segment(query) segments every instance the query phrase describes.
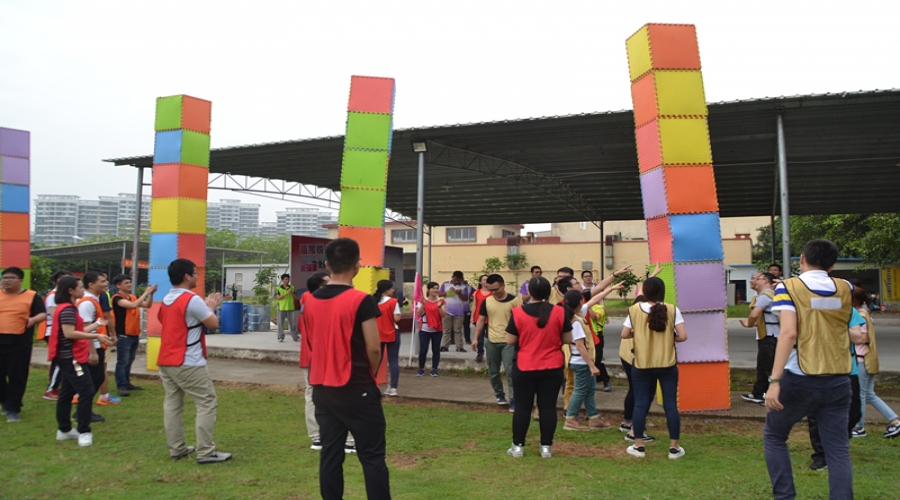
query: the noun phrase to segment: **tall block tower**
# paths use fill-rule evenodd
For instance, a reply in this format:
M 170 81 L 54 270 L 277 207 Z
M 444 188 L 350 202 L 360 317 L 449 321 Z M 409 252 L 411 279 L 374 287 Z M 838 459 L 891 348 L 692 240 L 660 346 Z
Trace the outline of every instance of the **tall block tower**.
M 168 265 L 177 258 L 189 259 L 197 265 L 199 277 L 195 292 L 203 297 L 206 247 L 207 194 L 210 145 L 211 102 L 186 95 L 159 97 L 156 104 L 155 136 L 150 229 L 149 284 L 160 287 L 155 296 L 156 301 L 148 314 L 147 330 L 148 338 L 148 369 L 155 369 L 159 350 L 161 327 L 156 316 L 162 299 L 171 287 L 167 271 Z
M 348 115 L 341 170 L 341 201 L 338 220 L 339 226 L 338 237 L 355 239 L 360 245 L 362 269 L 354 280 L 354 287 L 368 293 L 374 292 L 378 280 L 389 279 L 389 270 L 384 268 L 384 247 L 385 243 L 384 212 L 386 204 L 387 175 L 392 143 L 392 117 L 395 93 L 395 81 L 391 78 L 352 76 L 348 110 Z
M 677 304 L 683 313 L 689 340 L 676 346 L 680 377 L 678 403 L 679 411 L 704 411 L 730 408 L 729 372 L 725 318 L 727 301 L 717 197 L 707 119 L 708 113 L 703 86 L 696 30 L 694 25 L 647 24 L 626 40 L 635 120 L 637 149 L 644 212 L 647 222 L 651 263 L 663 264 L 663 271 L 659 276 L 666 284 L 666 302 Z
M 22 288 L 30 288 L 30 169 L 30 133 L 26 131 L 0 127 L 0 268 L 19 267 L 25 272 Z

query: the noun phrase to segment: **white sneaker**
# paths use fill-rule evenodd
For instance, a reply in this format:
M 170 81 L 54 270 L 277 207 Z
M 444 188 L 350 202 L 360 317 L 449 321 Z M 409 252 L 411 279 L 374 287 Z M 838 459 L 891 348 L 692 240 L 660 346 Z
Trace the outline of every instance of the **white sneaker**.
M 76 429 L 71 429 L 67 432 L 63 432 L 58 429 L 56 435 L 56 440 L 61 441 L 79 439 L 79 434 Z
M 508 449 L 507 454 L 512 457 L 517 458 L 522 458 L 524 454 L 524 447 L 518 445 L 512 444 L 510 448 Z
M 669 451 L 668 458 L 672 460 L 675 460 L 680 458 L 684 456 L 685 454 L 685 450 L 681 447 L 680 446 L 676 448 L 670 448 Z
M 540 448 L 540 454 L 542 458 L 551 458 L 552 456 L 551 446 L 547 445 L 541 445 Z
M 397 390 L 396 388 L 388 388 L 384 393 L 385 395 L 390 396 L 396 396 L 398 395 Z
M 646 455 L 644 446 L 638 447 L 632 445 L 627 448 L 626 450 L 628 454 L 640 458 L 644 458 Z
M 92 446 L 92 433 L 88 432 L 89 433 L 85 433 L 79 434 L 78 439 L 78 443 L 80 447 L 87 447 Z

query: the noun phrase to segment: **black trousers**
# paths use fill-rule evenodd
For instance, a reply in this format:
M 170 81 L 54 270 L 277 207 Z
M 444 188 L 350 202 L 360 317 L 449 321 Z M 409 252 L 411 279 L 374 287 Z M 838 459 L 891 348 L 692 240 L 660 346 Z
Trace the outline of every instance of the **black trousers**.
M 59 397 L 57 401 L 56 415 L 59 431 L 68 432 L 72 428 L 70 416 L 73 396 L 78 393 L 79 399 L 76 410 L 77 416 L 77 432 L 82 433 L 91 432 L 90 424 L 92 411 L 93 398 L 95 391 L 90 369 L 90 365 L 79 363 L 73 359 L 56 360 L 60 373 L 61 384 Z
M 470 326 L 471 320 L 471 312 L 467 312 L 464 317 L 463 325 L 463 329 L 465 344 L 470 346 L 471 342 L 471 330 Z
M 97 348 L 96 350 L 99 360 L 96 366 L 87 365 L 90 371 L 90 375 L 92 380 L 95 391 L 99 390 L 106 377 L 105 355 L 106 351 L 101 348 Z
M 859 380 L 857 375 L 850 375 L 852 394 L 849 412 L 848 429 L 848 438 L 851 431 L 855 425 L 861 418 L 861 410 L 860 389 Z M 825 464 L 826 462 L 824 450 L 818 428 L 818 423 L 815 417 L 811 415 L 807 417 L 811 444 L 813 448 L 813 453 L 811 457 L 814 462 Z
M 624 401 L 623 416 L 623 420 L 630 423 L 633 419 L 635 403 L 634 391 L 632 381 L 632 365 L 620 357 L 620 359 L 623 369 L 626 375 L 629 387 Z M 651 403 L 655 395 L 655 390 L 650 396 Z
M 16 338 L 14 343 L 0 346 L 0 402 L 5 410 L 17 413 L 21 411 L 25 391 L 27 386 L 32 350 L 32 339 L 22 334 L 22 339 Z
M 338 387 L 314 386 L 313 399 L 315 406 L 315 416 L 320 428 L 320 438 L 323 446 L 320 457 L 320 487 L 322 498 L 326 500 L 342 500 L 344 491 L 343 464 L 345 457 L 344 446 L 349 431 L 354 436 L 359 460 L 362 466 L 368 499 L 390 500 L 389 471 L 385 461 L 386 447 L 385 433 L 386 427 L 379 389 L 372 380 L 370 384 Z
M 512 421 L 513 444 L 524 445 L 531 420 L 531 415 L 536 395 L 540 417 L 541 445 L 552 445 L 558 419 L 556 404 L 561 385 L 564 379 L 563 368 L 547 370 L 522 371 L 515 365 L 512 371 L 513 392 L 516 397 L 516 405 Z
M 777 338 L 772 336 L 768 336 L 764 338 L 757 340 L 758 351 L 757 358 L 756 374 L 757 378 L 752 391 L 754 397 L 761 398 L 767 392 L 769 384 L 768 379 L 772 372 L 777 344 Z
M 599 343 L 595 344 L 596 356 L 596 361 L 595 365 L 599 368 L 600 374 L 596 376 L 596 382 L 605 384 L 611 381 L 611 379 L 603 361 L 603 352 L 605 345 L 605 339 L 603 335 L 598 335 Z

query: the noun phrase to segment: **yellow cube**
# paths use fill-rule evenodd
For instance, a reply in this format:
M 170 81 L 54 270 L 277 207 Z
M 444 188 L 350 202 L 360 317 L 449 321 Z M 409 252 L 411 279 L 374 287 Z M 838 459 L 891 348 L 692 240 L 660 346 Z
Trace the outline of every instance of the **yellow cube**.
M 146 370 L 157 371 L 159 370 L 157 363 L 161 345 L 161 337 L 147 337 L 146 354 L 147 361 L 146 362 Z
M 642 75 L 651 70 L 652 66 L 652 60 L 648 28 L 647 24 L 626 40 L 626 45 L 630 75 L 630 80 L 633 82 Z
M 659 115 L 683 115 L 704 116 L 708 114 L 703 86 L 702 75 L 700 71 L 690 70 L 656 70 L 653 75 L 655 79 Z
M 705 165 L 712 164 L 712 159 L 709 134 L 706 117 L 702 118 L 662 118 L 658 120 L 660 140 L 663 161 L 667 165 Z
M 202 200 L 183 198 L 152 199 L 151 210 L 151 233 L 206 234 L 207 204 L 206 200 Z
M 368 294 L 374 293 L 379 280 L 388 280 L 390 277 L 390 269 L 384 268 L 365 266 L 366 267 L 361 267 L 359 272 L 353 280 L 353 287 Z

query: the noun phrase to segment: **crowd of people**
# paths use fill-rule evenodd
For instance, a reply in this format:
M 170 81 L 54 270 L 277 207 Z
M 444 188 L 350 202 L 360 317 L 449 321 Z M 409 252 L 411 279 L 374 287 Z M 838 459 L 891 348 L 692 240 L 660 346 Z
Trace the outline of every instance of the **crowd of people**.
M 422 302 L 413 305 L 420 343 L 417 376 L 424 376 L 430 346 L 432 378 L 438 376 L 441 356 L 453 343 L 459 353 L 469 344 L 478 361 L 485 361 L 496 402 L 512 411 L 512 443 L 506 454 L 516 458 L 524 457 L 529 426 L 536 419 L 540 428 L 540 457 L 550 458 L 558 424 L 557 401 L 561 391 L 564 399 L 564 432 L 610 429 L 597 410 L 595 392 L 612 388 L 602 357 L 608 320 L 603 299 L 624 286 L 613 282 L 628 266 L 595 283 L 591 271 L 582 272 L 580 284 L 571 268 L 559 268 L 551 284 L 539 266 L 532 266 L 530 279 L 513 295 L 500 274 L 483 275 L 473 289 L 457 270 L 446 284 L 427 283 Z M 889 423 L 884 438 L 900 436 L 900 417 L 874 393 L 874 377 L 879 371 L 875 327 L 867 308 L 868 297 L 861 287 L 829 276 L 839 254 L 833 243 L 814 239 L 802 248 L 799 277 L 786 278 L 777 264 L 752 276 L 751 285 L 756 294 L 743 326 L 756 329 L 758 350 L 756 383 L 742 399 L 768 409 L 762 441 L 775 498 L 795 497 L 787 439 L 793 425 L 807 417 L 814 449 L 812 470 L 828 470 L 832 498 L 851 498 L 853 486 L 849 449 L 850 437 L 865 437 L 865 407 L 871 403 Z M 320 450 L 320 486 L 323 499 L 343 498 L 343 455 L 355 452 L 361 463 L 369 498 L 390 498 L 389 472 L 386 462 L 385 419 L 376 375 L 385 361 L 388 382 L 383 394 L 396 397 L 399 379 L 400 320 L 402 308 L 392 281 L 381 280 L 371 295 L 355 290 L 352 283 L 360 268 L 360 248 L 353 239 L 339 238 L 325 246 L 327 272 L 314 273 L 306 282 L 307 292 L 298 298 L 287 274 L 276 291 L 280 318 L 294 324 L 287 329 L 300 343 L 300 367 L 306 382 L 306 426 L 313 450 Z M 130 276 L 118 275 L 111 281 L 118 291 L 111 295 L 106 273 L 90 271 L 78 278 L 63 270 L 53 275 L 54 287 L 45 299 L 22 286 L 24 271 L 11 266 L 3 270 L 0 285 L 0 402 L 8 423 L 19 422 L 28 375 L 35 326 L 47 321 L 41 336 L 48 343 L 49 381 L 43 398 L 56 402 L 57 441 L 76 440 L 81 447 L 93 445 L 92 425 L 105 420 L 92 407 L 114 405 L 141 388 L 131 383 L 131 369 L 141 331 L 139 309 L 153 306 L 155 286 L 136 296 Z M 171 288 L 160 301 L 158 318 L 163 330 L 157 363 L 164 389 L 163 422 L 170 457 L 175 461 L 196 453 L 198 464 L 222 463 L 232 455 L 217 450 L 213 437 L 218 399 L 206 365 L 205 333 L 219 326 L 215 312 L 222 295 L 197 296 L 198 268 L 188 259 L 176 259 L 167 267 Z M 628 383 L 620 429 L 625 435 L 627 454 L 641 459 L 647 455 L 647 416 L 658 387 L 669 433 L 668 459 L 684 458 L 677 401 L 679 375 L 675 345 L 689 338 L 681 310 L 663 300 L 667 292 L 658 267 L 639 285 L 622 327 L 619 354 Z M 187 445 L 182 420 L 185 394 L 192 398 L 196 409 L 196 447 Z M 113 345 L 117 350 L 114 378 L 119 398 L 110 393 L 104 352 Z

